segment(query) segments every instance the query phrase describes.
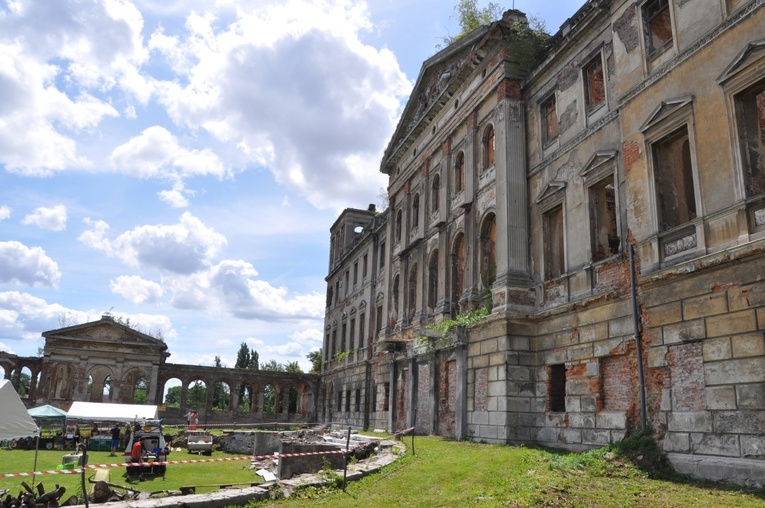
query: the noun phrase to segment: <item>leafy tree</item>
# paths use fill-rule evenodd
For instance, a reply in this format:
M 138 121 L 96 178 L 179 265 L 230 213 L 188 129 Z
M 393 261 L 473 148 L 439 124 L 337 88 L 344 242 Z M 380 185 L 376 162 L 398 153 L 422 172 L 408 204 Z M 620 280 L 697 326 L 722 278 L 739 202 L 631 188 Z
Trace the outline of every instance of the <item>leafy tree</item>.
M 29 392 L 31 379 L 30 375 L 22 372 L 19 377 L 19 383 L 17 392 L 20 398 L 26 397 Z
M 176 386 L 174 387 L 170 387 L 167 391 L 164 402 L 165 406 L 177 408 L 180 407 L 180 400 L 181 396 L 182 388 L 181 386 Z
M 284 371 L 290 373 L 303 373 L 302 369 L 299 365 L 297 361 L 296 361 L 288 363 L 284 367 Z
M 321 373 L 322 364 L 323 358 L 323 352 L 322 347 L 318 350 L 310 352 L 306 355 L 312 366 L 309 372 L 317 374 Z
M 144 404 L 146 401 L 147 383 L 145 378 L 142 377 L 137 380 L 134 391 L 134 397 L 133 404 Z
M 197 380 L 189 389 L 187 395 L 187 401 L 190 408 L 204 408 L 206 404 L 206 387 L 201 381 Z
M 482 9 L 477 8 L 477 0 L 459 0 L 454 8 L 461 31 L 458 35 L 451 37 L 448 36 L 444 37 L 444 41 L 447 45 L 455 42 L 478 27 L 489 24 L 501 18 L 503 12 L 501 6 L 492 2 Z
M 283 372 L 287 370 L 284 364 L 279 363 L 275 360 L 270 360 L 261 366 L 261 370 L 268 371 L 276 371 Z

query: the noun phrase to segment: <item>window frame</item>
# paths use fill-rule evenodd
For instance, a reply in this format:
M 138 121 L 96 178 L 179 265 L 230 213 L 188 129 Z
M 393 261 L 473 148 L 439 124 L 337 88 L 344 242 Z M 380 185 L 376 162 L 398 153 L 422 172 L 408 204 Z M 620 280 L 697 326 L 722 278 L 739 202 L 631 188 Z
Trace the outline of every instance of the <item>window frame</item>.
M 589 115 L 603 107 L 608 103 L 608 97 L 605 61 L 601 50 L 599 49 L 596 53 L 587 59 L 585 64 L 581 68 L 583 91 L 583 101 L 585 108 L 585 113 Z M 602 99 L 598 102 L 592 105 L 590 81 L 587 70 L 595 64 L 599 64 L 602 81 L 603 90 Z
M 645 50 L 646 59 L 650 61 L 662 54 L 671 47 L 673 47 L 676 39 L 676 31 L 674 25 L 674 15 L 672 7 L 672 2 L 668 0 L 646 0 L 640 6 L 639 10 L 641 21 L 641 27 L 643 35 L 643 43 Z M 662 42 L 661 46 L 653 47 L 651 35 L 651 23 L 658 18 L 665 9 L 667 13 L 669 25 L 671 32 L 671 37 Z M 647 11 L 651 4 L 664 4 L 664 8 L 658 10 L 650 16 Z
M 453 173 L 455 194 L 458 193 L 463 192 L 465 187 L 465 154 L 463 150 L 459 150 L 456 155 L 453 169 Z
M 540 125 L 540 137 L 543 149 L 545 149 L 552 145 L 559 137 L 559 121 L 557 111 L 557 98 L 554 90 L 552 93 L 544 97 L 539 103 Z M 554 126 L 555 128 L 555 132 L 553 136 L 550 135 L 550 123 L 549 125 L 550 116 L 547 112 L 547 104 L 552 104 L 551 112 L 554 114 L 555 118 Z
M 493 123 L 489 122 L 483 130 L 483 134 L 481 138 L 482 156 L 482 170 L 485 171 L 493 167 L 496 162 L 496 132 Z

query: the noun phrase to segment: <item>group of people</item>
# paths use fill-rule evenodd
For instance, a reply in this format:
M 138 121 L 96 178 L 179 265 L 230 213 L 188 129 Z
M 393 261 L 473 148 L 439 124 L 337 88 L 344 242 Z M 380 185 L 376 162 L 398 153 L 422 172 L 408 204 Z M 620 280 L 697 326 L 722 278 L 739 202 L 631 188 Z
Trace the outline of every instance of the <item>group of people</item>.
M 197 412 L 196 410 L 190 410 L 186 415 L 187 420 L 188 430 L 196 430 L 197 428 L 198 419 Z

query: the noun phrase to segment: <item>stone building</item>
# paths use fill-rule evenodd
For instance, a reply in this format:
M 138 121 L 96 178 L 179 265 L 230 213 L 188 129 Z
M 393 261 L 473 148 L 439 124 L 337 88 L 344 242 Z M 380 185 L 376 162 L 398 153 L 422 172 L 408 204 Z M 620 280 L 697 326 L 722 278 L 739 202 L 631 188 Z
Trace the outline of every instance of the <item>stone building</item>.
M 500 443 L 534 443 L 576 449 L 605 445 L 647 428 L 663 447 L 678 470 L 704 477 L 758 485 L 765 483 L 765 76 L 765 11 L 764 0 L 589 0 L 537 52 L 523 12 L 510 10 L 497 22 L 472 31 L 425 62 L 379 168 L 389 178 L 387 211 L 347 209 L 332 227 L 325 326 L 321 416 L 328 422 L 393 431 L 412 426 L 419 432 Z M 476 324 L 443 335 L 432 328 L 485 305 L 491 313 Z

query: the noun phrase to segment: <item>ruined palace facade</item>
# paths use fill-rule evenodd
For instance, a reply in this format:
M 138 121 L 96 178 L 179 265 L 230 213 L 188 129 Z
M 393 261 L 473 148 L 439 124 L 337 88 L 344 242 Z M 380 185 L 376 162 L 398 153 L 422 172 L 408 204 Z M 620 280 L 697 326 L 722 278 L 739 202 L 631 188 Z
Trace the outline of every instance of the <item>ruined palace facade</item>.
M 500 443 L 533 443 L 577 449 L 617 442 L 647 426 L 680 471 L 747 484 L 765 484 L 765 93 L 765 8 L 763 0 L 590 0 L 574 13 L 537 55 L 522 12 L 508 11 L 501 20 L 472 31 L 425 62 L 379 169 L 389 177 L 387 211 L 346 209 L 331 228 L 320 410 L 324 421 L 393 431 L 412 426 L 419 432 Z M 473 325 L 442 335 L 431 327 L 488 304 L 491 314 Z

